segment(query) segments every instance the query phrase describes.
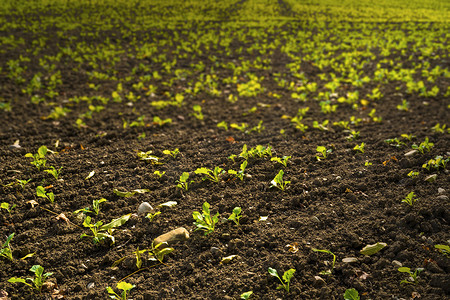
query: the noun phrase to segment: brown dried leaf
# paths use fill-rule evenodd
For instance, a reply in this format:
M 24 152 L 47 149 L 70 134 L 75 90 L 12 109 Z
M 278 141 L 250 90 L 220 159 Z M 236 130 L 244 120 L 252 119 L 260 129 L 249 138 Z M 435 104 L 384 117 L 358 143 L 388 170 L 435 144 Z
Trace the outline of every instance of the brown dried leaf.
M 35 205 L 39 205 L 39 203 L 34 200 L 31 200 L 26 203 L 29 204 L 32 206 L 33 209 Z
M 58 220 L 62 219 L 63 220 L 67 223 L 68 226 L 70 224 L 70 220 L 66 217 L 64 213 L 62 213 L 60 214 L 55 218 Z
M 287 250 L 292 253 L 295 253 L 299 251 L 299 244 L 296 242 L 292 243 L 294 244 L 289 244 L 285 246 L 290 248 Z
M 0 290 L 0 300 L 10 300 L 9 296 L 8 298 L 8 293 L 4 290 Z

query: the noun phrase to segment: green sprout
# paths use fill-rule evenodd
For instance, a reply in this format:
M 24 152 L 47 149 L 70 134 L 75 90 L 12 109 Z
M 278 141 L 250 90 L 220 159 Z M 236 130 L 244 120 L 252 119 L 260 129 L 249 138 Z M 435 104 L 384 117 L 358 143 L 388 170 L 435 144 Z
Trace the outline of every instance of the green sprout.
M 213 182 L 219 182 L 220 179 L 219 176 L 224 173 L 223 169 L 217 166 L 212 170 L 207 168 L 201 167 L 203 168 L 199 168 L 194 171 L 195 174 L 200 174 L 207 175 L 201 179 L 204 180 L 209 180 Z
M 10 205 L 10 204 L 6 202 L 2 202 L 0 208 L 3 209 L 7 210 L 7 212 L 11 215 L 12 210 L 16 207 L 16 204 Z
M 128 221 L 132 214 L 128 214 L 116 219 L 113 219 L 110 223 L 103 225 L 103 221 L 99 221 L 94 224 L 91 223 L 91 217 L 87 215 L 83 223 L 83 226 L 89 228 L 93 235 L 89 235 L 84 233 L 79 238 L 88 237 L 92 237 L 94 244 L 101 243 L 107 239 L 111 239 L 111 244 L 115 244 L 115 239 L 113 235 L 112 235 L 114 228 L 118 227 L 122 225 Z
M 253 293 L 253 291 L 247 291 L 249 292 L 245 292 L 240 295 L 240 298 L 246 300 L 250 298 L 250 297 Z
M 291 183 L 290 181 L 284 181 L 283 179 L 284 171 L 280 169 L 278 173 L 271 182 L 271 187 L 276 187 L 281 190 L 284 191 L 287 185 Z
M 279 279 L 281 283 L 282 284 L 278 286 L 277 289 L 285 289 L 289 294 L 290 282 L 296 270 L 294 269 L 290 269 L 285 272 L 284 273 L 281 279 L 280 275 L 279 277 L 277 270 L 270 267 L 268 269 L 268 273 L 272 276 L 273 276 Z
M 54 202 L 54 193 L 50 192 L 46 192 L 45 188 L 41 186 L 38 186 L 36 189 L 36 194 L 39 198 L 40 197 L 44 198 L 48 200 L 52 203 Z
M 14 236 L 15 233 L 13 233 L 9 235 L 5 243 L 3 244 L 1 249 L 0 250 L 0 256 L 2 256 L 10 260 L 11 261 L 13 261 L 12 250 L 11 252 L 10 242 Z
M 32 272 L 35 274 L 35 278 L 27 278 L 25 279 L 21 278 L 13 277 L 8 280 L 8 282 L 13 283 L 22 283 L 29 286 L 30 287 L 35 289 L 41 293 L 42 287 L 46 279 L 53 274 L 52 272 L 44 273 L 44 269 L 42 266 L 38 265 L 33 265 L 30 270 Z M 28 280 L 32 282 L 32 284 L 27 283 L 27 279 Z
M 29 157 L 34 159 L 33 160 L 31 163 L 33 165 L 40 171 L 42 167 L 45 167 L 47 161 L 46 158 L 45 158 L 48 151 L 47 147 L 44 145 L 38 149 L 38 150 L 36 154 L 29 153 L 25 154 L 25 157 Z
M 353 150 L 358 151 L 362 153 L 364 153 L 364 150 L 365 144 L 366 143 L 362 142 L 361 145 L 356 145 L 353 149 Z
M 425 150 L 428 152 L 432 150 L 431 149 L 434 145 L 434 143 L 429 142 L 429 140 L 427 136 L 424 141 L 418 145 L 414 144 L 412 145 L 412 149 L 418 150 L 420 153 L 424 154 Z
M 410 268 L 406 267 L 401 267 L 397 270 L 402 273 L 406 273 L 410 276 L 406 279 L 401 281 L 400 283 L 409 284 L 416 284 L 418 279 L 418 275 L 425 269 L 423 268 L 416 268 L 414 272 L 412 272 Z
M 437 249 L 443 254 L 448 257 L 450 257 L 450 246 L 441 244 L 436 244 L 438 245 L 435 245 L 436 250 Z
M 246 159 L 245 161 L 241 163 L 239 172 L 231 169 L 227 171 L 229 172 L 228 173 L 235 176 L 241 180 L 242 181 L 244 177 L 244 172 L 246 168 L 248 163 Z
M 450 128 L 447 129 L 447 125 L 445 124 L 444 123 L 441 127 L 440 123 L 438 123 L 430 129 L 432 130 L 432 131 L 436 133 L 445 133 L 447 131 L 449 134 L 450 132 Z
M 323 160 L 321 159 L 326 159 L 328 156 L 328 154 L 332 153 L 333 150 L 330 148 L 331 149 L 326 149 L 326 147 L 322 146 L 318 146 L 315 151 L 323 156 L 316 155 L 316 159 L 319 161 Z
M 165 119 L 164 120 L 157 116 L 154 116 L 153 119 L 153 124 L 156 125 L 160 126 L 160 127 L 166 124 L 170 124 L 172 123 L 172 119 L 171 118 Z
M 172 156 L 173 158 L 177 158 L 176 157 L 179 153 L 179 149 L 177 148 L 173 150 L 163 150 L 163 154 Z
M 81 212 L 85 214 L 88 213 L 92 213 L 96 215 L 100 214 L 99 213 L 100 207 L 99 208 L 100 203 L 102 203 L 108 201 L 104 198 L 100 198 L 102 199 L 93 200 L 92 209 L 91 211 L 89 208 L 85 208 L 77 210 L 72 213 L 77 214 Z
M 218 216 L 219 218 L 219 213 L 215 213 L 217 214 L 213 216 L 211 216 L 209 203 L 205 202 L 204 203 L 202 207 L 202 213 L 195 211 L 193 212 L 194 224 L 197 228 L 196 227 L 195 231 L 200 230 L 204 230 L 206 235 L 210 233 L 214 232 L 216 223 L 219 221 Z
M 285 167 L 287 167 L 287 161 L 292 157 L 290 156 L 284 156 L 281 158 L 277 157 L 273 157 L 272 156 L 271 161 L 275 161 L 281 164 Z
M 199 120 L 203 120 L 204 119 L 204 115 L 203 115 L 201 106 L 199 105 L 194 105 L 193 108 L 194 112 L 191 115 L 195 117 L 195 118 Z
M 450 158 L 445 159 L 441 156 L 437 156 L 433 159 L 431 159 L 426 163 L 422 165 L 422 168 L 427 169 L 429 172 L 432 168 L 433 169 L 437 170 L 442 167 L 444 169 L 445 169 L 447 164 L 450 159 Z
M 333 259 L 331 269 L 323 271 L 320 272 L 321 275 L 328 275 L 332 274 L 332 272 L 335 266 L 336 259 L 336 255 L 330 251 L 329 250 L 321 249 L 312 248 L 312 251 L 319 252 L 321 252 L 329 254 L 333 256 Z
M 347 289 L 344 294 L 344 300 L 360 300 L 360 298 L 359 294 L 357 290 L 353 288 L 349 289 Z
M 232 220 L 235 224 L 239 226 L 240 225 L 239 220 L 242 217 L 241 212 L 241 208 L 239 207 L 235 207 L 232 212 L 233 213 L 229 216 L 228 220 Z
M 57 181 L 60 174 L 61 170 L 64 167 L 60 167 L 57 171 L 57 169 L 54 168 L 56 167 L 50 166 L 50 169 L 47 169 L 43 171 L 46 172 L 50 174 L 51 174 Z
M 120 296 L 110 287 L 106 287 L 106 289 L 108 293 L 110 298 L 113 299 L 122 300 L 126 300 L 127 298 L 127 292 L 132 289 L 135 288 L 135 285 L 122 281 L 118 283 L 117 282 L 116 288 L 120 290 L 122 290 L 122 292 Z
M 413 191 L 409 193 L 401 202 L 407 203 L 408 205 L 413 206 L 414 204 L 418 199 Z
M 216 125 L 218 126 L 216 127 L 225 129 L 225 131 L 228 131 L 228 126 L 227 122 L 223 121 L 220 122 Z
M 403 99 L 401 104 L 397 105 L 397 109 L 401 111 L 406 111 L 406 113 L 409 109 L 409 102 L 407 100 Z
M 17 184 L 21 186 L 20 187 L 22 188 L 22 191 L 25 187 L 32 179 L 24 180 L 16 179 Z
M 183 172 L 179 179 L 179 180 L 175 181 L 178 183 L 177 186 L 179 188 L 183 189 L 187 191 L 189 188 L 190 184 L 194 182 L 192 179 L 192 181 L 188 181 L 189 177 L 189 173 L 187 172 Z
M 166 173 L 165 171 L 161 172 L 157 170 L 152 173 L 160 178 Z
M 410 171 L 407 175 L 408 177 L 415 178 L 419 175 L 419 172 L 417 171 Z

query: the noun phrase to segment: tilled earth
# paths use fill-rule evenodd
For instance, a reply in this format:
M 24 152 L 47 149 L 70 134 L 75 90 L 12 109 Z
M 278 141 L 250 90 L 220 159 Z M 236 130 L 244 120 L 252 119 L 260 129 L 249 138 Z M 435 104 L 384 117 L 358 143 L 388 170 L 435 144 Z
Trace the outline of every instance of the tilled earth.
M 134 102 L 111 103 L 79 129 L 74 125 L 78 115 L 87 109 L 82 103 L 72 105 L 67 116 L 56 120 L 41 118 L 49 114 L 51 108 L 43 104 L 34 105 L 5 74 L 1 75 L 1 97 L 12 100 L 12 111 L 0 111 L 0 189 L 1 201 L 17 205 L 10 214 L 1 210 L 0 244 L 14 231 L 12 242 L 14 261 L 0 259 L 0 290 L 6 291 L 11 299 L 45 299 L 51 297 L 73 299 L 107 299 L 106 286 L 114 287 L 122 279 L 137 286 L 129 293 L 131 299 L 238 299 L 241 293 L 252 290 L 252 299 L 341 299 L 346 289 L 355 287 L 363 299 L 444 299 L 450 296 L 449 258 L 437 250 L 433 245 L 449 243 L 449 170 L 425 171 L 421 166 L 436 155 L 449 156 L 450 143 L 447 133 L 435 133 L 430 130 L 435 124 L 448 122 L 448 99 L 442 95 L 426 98 L 408 94 L 409 112 L 396 109 L 402 98 L 393 84 L 382 85 L 383 96 L 376 104 L 376 114 L 382 117 L 382 122 L 374 122 L 366 115 L 371 108 L 355 110 L 342 104 L 332 115 L 323 115 L 318 105 L 293 101 L 289 92 L 279 87 L 272 79 L 273 73 L 282 72 L 289 59 L 285 54 L 275 52 L 271 57 L 272 69 L 255 72 L 257 76 L 264 76 L 264 93 L 231 103 L 223 97 L 207 94 L 185 99 L 185 104 L 157 110 L 149 102 L 163 97 L 164 85 L 157 93 Z M 94 244 L 90 238 L 79 238 L 88 231 L 74 211 L 92 205 L 92 200 L 106 198 L 94 220 L 108 222 L 123 215 L 136 212 L 142 201 L 154 206 L 169 201 L 177 201 L 176 207 L 162 208 L 155 220 L 134 216 L 114 232 L 115 244 Z M 203 180 L 192 172 L 201 167 L 239 170 L 242 159 L 229 160 L 228 156 L 241 153 L 244 144 L 251 148 L 257 145 L 272 146 L 273 156 L 292 156 L 285 167 L 265 157 L 249 158 L 243 182 L 225 173 L 218 183 Z M 149 248 L 154 238 L 180 226 L 190 231 L 190 239 L 173 244 L 174 251 L 166 256 L 162 264 L 144 260 L 144 269 L 137 273 L 132 251 Z M 69 63 L 57 66 L 62 70 L 61 94 L 71 98 L 82 90 L 87 95 L 111 95 L 111 85 L 103 84 L 96 92 L 87 88 L 87 79 L 70 71 L 76 66 Z M 30 267 L 38 264 L 54 274 L 48 280 L 56 284 L 40 295 L 24 285 L 8 283 L 10 277 L 31 277 Z M 357 128 L 361 137 L 356 141 L 347 141 L 348 132 L 333 126 L 327 131 L 312 129 L 312 120 L 348 120 L 351 115 L 363 119 Z M 213 234 L 206 235 L 194 229 L 192 213 L 200 210 L 204 201 L 210 203 L 212 213 L 220 212 L 220 220 Z M 25 153 L 35 153 L 42 144 L 58 154 L 48 154 L 47 166 L 62 167 L 59 181 L 32 166 Z M 289 293 L 276 289 L 279 282 L 268 274 L 269 266 L 281 273 L 292 268 L 296 269 Z M 219 121 L 247 123 L 253 128 L 261 119 L 265 128 L 260 132 L 243 133 L 234 129 L 226 131 L 216 126 Z M 294 116 L 298 108 L 311 107 L 304 120 L 310 127 L 305 133 L 295 129 L 282 115 Z M 399 284 L 407 276 L 397 270 L 399 266 L 425 269 L 418 275 L 418 284 Z M 423 142 L 426 136 L 434 145 L 430 152 L 405 156 L 413 144 Z M 400 149 L 387 144 L 385 139 L 413 133 L 415 138 Z M 290 181 L 285 191 L 270 187 L 270 182 L 281 168 L 285 171 L 284 179 Z M 382 241 L 388 246 L 371 257 L 359 253 L 364 246 Z M 187 192 L 175 186 L 182 172 L 190 172 L 193 182 Z M 242 208 L 241 226 L 223 221 L 237 205 Z M 137 152 L 150 150 L 161 159 L 162 165 L 139 160 Z M 53 204 L 36 196 L 36 186 L 44 186 L 56 196 Z M 126 75 L 137 61 L 121 55 L 117 68 Z M 312 63 L 302 62 L 301 69 L 309 79 L 322 72 Z M 332 255 L 312 251 L 312 248 L 331 250 L 338 258 L 331 275 L 319 275 L 331 267 Z M 327 159 L 316 161 L 316 148 L 319 144 L 334 149 Z M 123 198 L 113 193 L 113 189 L 124 191 L 148 188 L 150 192 Z M 123 120 L 133 121 L 142 115 L 148 116 L 144 126 L 123 128 Z M 191 115 L 193 104 L 201 104 L 205 118 L 200 121 Z M 413 190 L 419 200 L 411 207 L 400 201 Z M 150 120 L 155 115 L 172 119 L 172 123 L 160 127 Z M 435 84 L 444 92 L 449 83 L 448 78 L 440 78 Z M 375 85 L 368 84 L 358 89 L 361 95 L 370 94 Z M 163 154 L 163 150 L 177 148 L 181 152 L 174 158 Z M 357 153 L 351 149 L 360 142 L 365 142 L 365 153 Z M 9 184 L 17 180 L 32 179 L 25 187 Z M 115 269 L 110 266 L 123 256 L 130 256 Z M 208 68 L 212 61 L 197 56 L 192 62 L 204 61 Z M 221 263 L 222 257 L 237 255 L 230 263 Z M 232 59 L 217 51 L 218 60 L 228 61 Z M 414 180 L 406 175 L 411 171 L 421 171 Z M 431 174 L 438 174 L 434 182 L 423 180 Z M 269 92 L 281 94 L 280 100 L 269 96 Z M 19 259 L 29 253 L 36 253 L 30 259 Z M 28 82 L 33 77 L 31 71 L 24 75 Z M 153 173 L 157 170 L 166 173 L 160 178 Z M 341 261 L 350 257 L 357 258 L 351 263 Z M 256 105 L 256 112 L 242 115 Z M 225 91 L 230 88 L 224 84 L 218 90 Z M 63 213 L 71 222 L 57 217 Z M 174 54 L 167 49 L 167 61 Z M 448 62 L 434 62 L 448 68 Z M 85 179 L 92 171 L 96 172 L 91 178 Z M 38 62 L 41 53 L 32 59 Z M 294 24 L 285 30 L 295 30 Z M 20 146 L 12 146 L 18 139 Z M 145 138 L 137 139 L 144 132 Z M 1 59 L 7 59 L 8 51 Z

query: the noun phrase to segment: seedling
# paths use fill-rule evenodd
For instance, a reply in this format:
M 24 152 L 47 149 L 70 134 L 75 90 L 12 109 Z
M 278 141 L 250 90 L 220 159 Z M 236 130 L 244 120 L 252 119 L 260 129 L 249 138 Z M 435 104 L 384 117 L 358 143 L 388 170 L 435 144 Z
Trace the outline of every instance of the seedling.
M 290 156 L 284 156 L 281 158 L 277 157 L 273 157 L 272 156 L 271 161 L 275 161 L 281 164 L 285 167 L 287 167 L 287 161 L 292 157 Z
M 132 196 L 136 194 L 136 193 L 141 194 L 146 193 L 151 191 L 148 189 L 136 189 L 129 192 L 130 191 L 120 191 L 117 189 L 113 189 L 113 193 L 118 196 L 120 197 L 127 198 Z
M 253 293 L 253 291 L 247 291 L 249 292 L 245 292 L 240 295 L 240 298 L 246 300 L 250 298 L 250 297 Z
M 187 191 L 189 188 L 190 184 L 194 182 L 192 179 L 192 181 L 188 181 L 189 177 L 189 173 L 187 172 L 183 172 L 179 179 L 179 180 L 175 181 L 178 183 L 177 186 L 179 188 L 183 189 Z
M 146 252 L 151 256 L 147 259 L 153 261 L 158 261 L 162 263 L 164 256 L 174 251 L 174 249 L 169 247 L 165 247 L 160 249 L 160 247 L 167 244 L 165 241 L 164 243 L 160 243 L 156 245 L 155 246 L 153 242 L 151 246 L 152 247 L 151 249 L 147 249 L 139 250 L 139 248 L 136 249 L 133 253 L 136 259 L 136 266 L 139 271 L 142 267 L 143 262 L 142 257 L 145 252 Z M 117 267 L 120 263 L 128 257 L 129 256 L 126 256 L 121 258 L 113 263 L 112 268 L 113 268 Z
M 159 177 L 160 179 L 166 172 L 165 171 L 161 172 L 157 170 L 156 172 L 155 170 L 153 174 Z
M 239 207 L 235 207 L 232 212 L 233 213 L 229 216 L 228 220 L 232 220 L 235 224 L 239 226 L 239 219 L 242 217 L 241 212 L 241 208 Z
M 401 104 L 397 105 L 397 109 L 401 111 L 408 111 L 409 109 L 409 102 L 407 100 L 403 99 Z
M 246 159 L 249 157 L 254 157 L 258 156 L 259 158 L 266 157 L 266 156 L 271 157 L 272 155 L 272 147 L 269 145 L 266 146 L 258 145 L 256 147 L 252 148 L 247 152 L 247 157 L 246 157 L 243 156 L 245 156 L 244 151 L 246 148 L 243 148 L 243 153 L 240 154 L 240 157 L 243 157 Z
M 40 197 L 44 198 L 48 200 L 52 203 L 54 202 L 54 193 L 50 192 L 46 192 L 45 188 L 41 186 L 38 186 L 36 189 L 36 193 L 38 197 Z
M 349 289 L 347 289 L 344 294 L 344 300 L 360 300 L 360 298 L 359 294 L 357 290 L 353 288 Z
M 424 141 L 418 146 L 415 144 L 412 145 L 412 149 L 416 149 L 417 150 L 421 153 L 424 154 L 425 150 L 428 152 L 432 150 L 431 149 L 434 145 L 434 143 L 429 142 L 429 140 L 427 136 Z
M 291 183 L 290 181 L 284 181 L 283 179 L 284 171 L 280 169 L 278 173 L 271 182 L 271 187 L 276 187 L 283 191 L 284 191 L 287 185 Z
M 411 171 L 407 174 L 408 177 L 415 178 L 419 176 L 419 172 Z
M 362 153 L 364 153 L 364 150 L 365 144 L 366 143 L 362 142 L 361 145 L 356 145 L 353 149 L 353 150 L 358 151 Z
M 409 277 L 406 279 L 401 281 L 400 283 L 411 284 L 416 284 L 418 279 L 418 275 L 425 269 L 423 268 L 416 268 L 414 272 L 412 272 L 410 268 L 406 267 L 401 267 L 397 270 L 400 272 L 409 274 Z
M 9 235 L 5 243 L 3 244 L 1 249 L 0 250 L 0 256 L 2 256 L 10 260 L 11 261 L 13 261 L 13 258 L 11 249 L 10 244 L 9 244 L 12 239 L 13 238 L 15 233 L 13 233 Z
M 320 272 L 321 275 L 328 275 L 332 274 L 332 272 L 335 266 L 336 259 L 336 255 L 330 251 L 329 250 L 319 249 L 312 248 L 313 251 L 317 252 L 321 252 L 330 254 L 334 257 L 333 258 L 331 269 L 323 271 Z
M 55 168 L 56 167 L 50 166 L 50 169 L 47 169 L 43 171 L 46 172 L 50 174 L 51 174 L 57 181 L 60 174 L 61 170 L 64 167 L 60 167 L 57 171 Z
M 218 222 L 219 213 L 215 213 L 217 214 L 213 216 L 211 216 L 209 203 L 205 202 L 204 203 L 202 207 L 202 213 L 195 211 L 193 213 L 194 222 L 193 224 L 197 227 L 194 231 L 201 230 L 205 231 L 204 235 L 214 232 L 216 223 Z
M 170 124 L 172 123 L 172 119 L 171 118 L 165 119 L 164 120 L 157 116 L 154 116 L 153 119 L 153 124 L 156 125 L 160 126 L 160 127 L 166 124 Z
M 445 169 L 447 164 L 450 159 L 450 158 L 445 159 L 441 156 L 437 156 L 433 159 L 431 159 L 426 163 L 421 166 L 429 171 L 432 169 L 438 170 L 438 169 L 442 167 L 444 169 Z
M 231 169 L 227 172 L 232 175 L 234 175 L 242 181 L 244 177 L 244 172 L 246 168 L 248 163 L 246 159 L 245 161 L 241 163 L 239 172 Z
M 416 137 L 415 135 L 409 134 L 401 134 L 401 138 L 402 137 L 408 140 L 409 141 L 410 141 Z
M 441 127 L 440 123 L 438 123 L 430 129 L 432 130 L 432 131 L 436 133 L 445 133 L 447 131 L 449 133 L 450 133 L 450 129 L 449 127 L 448 129 L 446 124 L 443 124 Z
M 31 164 L 36 166 L 36 168 L 40 171 L 42 167 L 45 167 L 47 161 L 46 158 L 45 158 L 48 151 L 47 147 L 44 145 L 38 149 L 38 150 L 36 154 L 28 153 L 24 156 L 33 158 L 33 162 L 32 160 Z
M 278 286 L 277 289 L 284 289 L 289 293 L 290 282 L 296 270 L 294 269 L 290 269 L 285 272 L 284 273 L 281 279 L 280 276 L 279 277 L 277 270 L 270 267 L 268 269 L 269 274 L 279 279 L 281 283 L 282 284 Z
M 223 121 L 221 121 L 221 122 L 217 124 L 218 129 L 219 128 L 222 128 L 226 130 L 224 131 L 228 131 L 228 126 L 227 122 Z
M 193 108 L 194 112 L 191 115 L 195 117 L 195 118 L 199 120 L 203 120 L 204 119 L 204 115 L 203 115 L 201 106 L 199 105 L 194 105 Z
M 87 215 L 83 223 L 83 226 L 89 228 L 93 235 L 89 235 L 84 233 L 79 238 L 88 237 L 92 237 L 94 244 L 101 243 L 107 239 L 111 239 L 111 244 L 115 244 L 115 239 L 113 235 L 112 235 L 114 228 L 118 227 L 122 225 L 128 221 L 132 214 L 127 214 L 117 219 L 113 219 L 110 223 L 103 225 L 103 221 L 99 221 L 94 224 L 91 224 L 91 217 Z
M 393 139 L 389 139 L 383 140 L 387 143 L 392 146 L 399 148 L 407 144 L 401 141 L 397 138 L 391 138 Z
M 438 244 L 436 245 L 435 246 L 436 250 L 437 249 L 443 254 L 448 257 L 450 257 L 450 246 L 446 245 Z
M 219 182 L 220 178 L 218 177 L 222 174 L 225 173 L 222 168 L 221 168 L 217 166 L 212 170 L 207 168 L 201 167 L 203 168 L 199 168 L 194 171 L 195 174 L 202 174 L 207 175 L 201 179 L 204 180 L 209 180 L 213 182 Z
M 242 132 L 245 132 L 247 130 L 248 126 L 248 124 L 246 123 L 241 123 L 241 125 L 240 125 L 236 123 L 231 123 L 230 126 L 231 128 L 236 129 Z
M 354 140 L 358 139 L 360 135 L 360 131 L 350 130 L 350 135 L 345 138 L 350 141 L 350 140 Z
M 22 283 L 40 292 L 41 292 L 42 287 L 47 278 L 53 274 L 52 272 L 44 273 L 44 269 L 42 266 L 38 265 L 33 265 L 30 270 L 32 272 L 35 274 L 35 278 L 27 278 L 25 279 L 21 278 L 13 277 L 8 280 L 8 282 L 13 283 Z M 27 284 L 27 280 L 32 282 L 32 284 L 28 283 Z
M 117 282 L 116 288 L 120 290 L 122 290 L 122 292 L 120 296 L 110 287 L 106 287 L 106 289 L 108 293 L 110 298 L 113 299 L 122 300 L 126 300 L 127 298 L 127 292 L 132 289 L 135 288 L 135 285 L 122 281 L 118 283 Z
M 408 205 L 413 206 L 413 205 L 418 199 L 413 191 L 409 193 L 401 202 L 407 203 Z
M 27 183 L 28 184 L 32 179 L 24 180 L 16 179 L 17 184 L 21 186 L 20 187 L 22 188 L 22 191 L 25 187 Z
M 320 123 L 317 121 L 313 121 L 313 128 L 314 128 L 318 129 L 322 131 L 327 131 L 329 130 L 327 126 L 329 122 L 329 120 L 325 120 L 321 123 Z
M 138 152 L 137 155 L 140 161 L 141 160 L 145 161 L 149 161 L 153 164 L 161 164 L 159 161 L 160 158 L 151 154 L 154 152 L 150 150 L 151 151 L 143 152 Z
M 152 222 L 156 216 L 161 214 L 161 213 L 159 210 L 158 212 L 152 213 L 147 213 L 146 218 L 148 218 L 150 222 Z
M 179 153 L 179 149 L 177 148 L 173 150 L 163 150 L 163 154 L 172 156 L 173 158 L 177 158 L 176 157 Z
M 328 156 L 328 154 L 332 153 L 333 150 L 330 148 L 331 149 L 326 149 L 326 147 L 322 146 L 318 146 L 315 151 L 323 156 L 316 155 L 316 159 L 319 161 L 323 160 L 321 159 L 326 159 Z
M 12 210 L 16 207 L 16 204 L 10 205 L 10 204 L 6 202 L 2 202 L 0 208 L 7 210 L 7 212 L 11 215 Z
M 74 214 L 77 214 L 81 212 L 85 214 L 90 213 L 97 215 L 99 214 L 99 210 L 100 210 L 99 204 L 108 201 L 104 198 L 100 198 L 102 199 L 93 200 L 92 209 L 91 211 L 89 208 L 85 208 L 74 211 Z

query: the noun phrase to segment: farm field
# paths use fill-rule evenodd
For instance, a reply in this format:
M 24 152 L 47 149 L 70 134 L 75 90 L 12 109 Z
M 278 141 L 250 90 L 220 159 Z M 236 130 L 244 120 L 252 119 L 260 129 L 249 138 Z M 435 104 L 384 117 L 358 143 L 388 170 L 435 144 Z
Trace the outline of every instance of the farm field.
M 450 3 L 444 0 L 412 1 L 354 1 L 236 0 L 218 1 L 58 0 L 4 1 L 0 7 L 0 300 L 27 299 L 281 299 L 444 299 L 450 298 L 450 179 L 448 166 L 450 162 Z M 166 244 L 162 235 L 177 229 L 178 234 Z

